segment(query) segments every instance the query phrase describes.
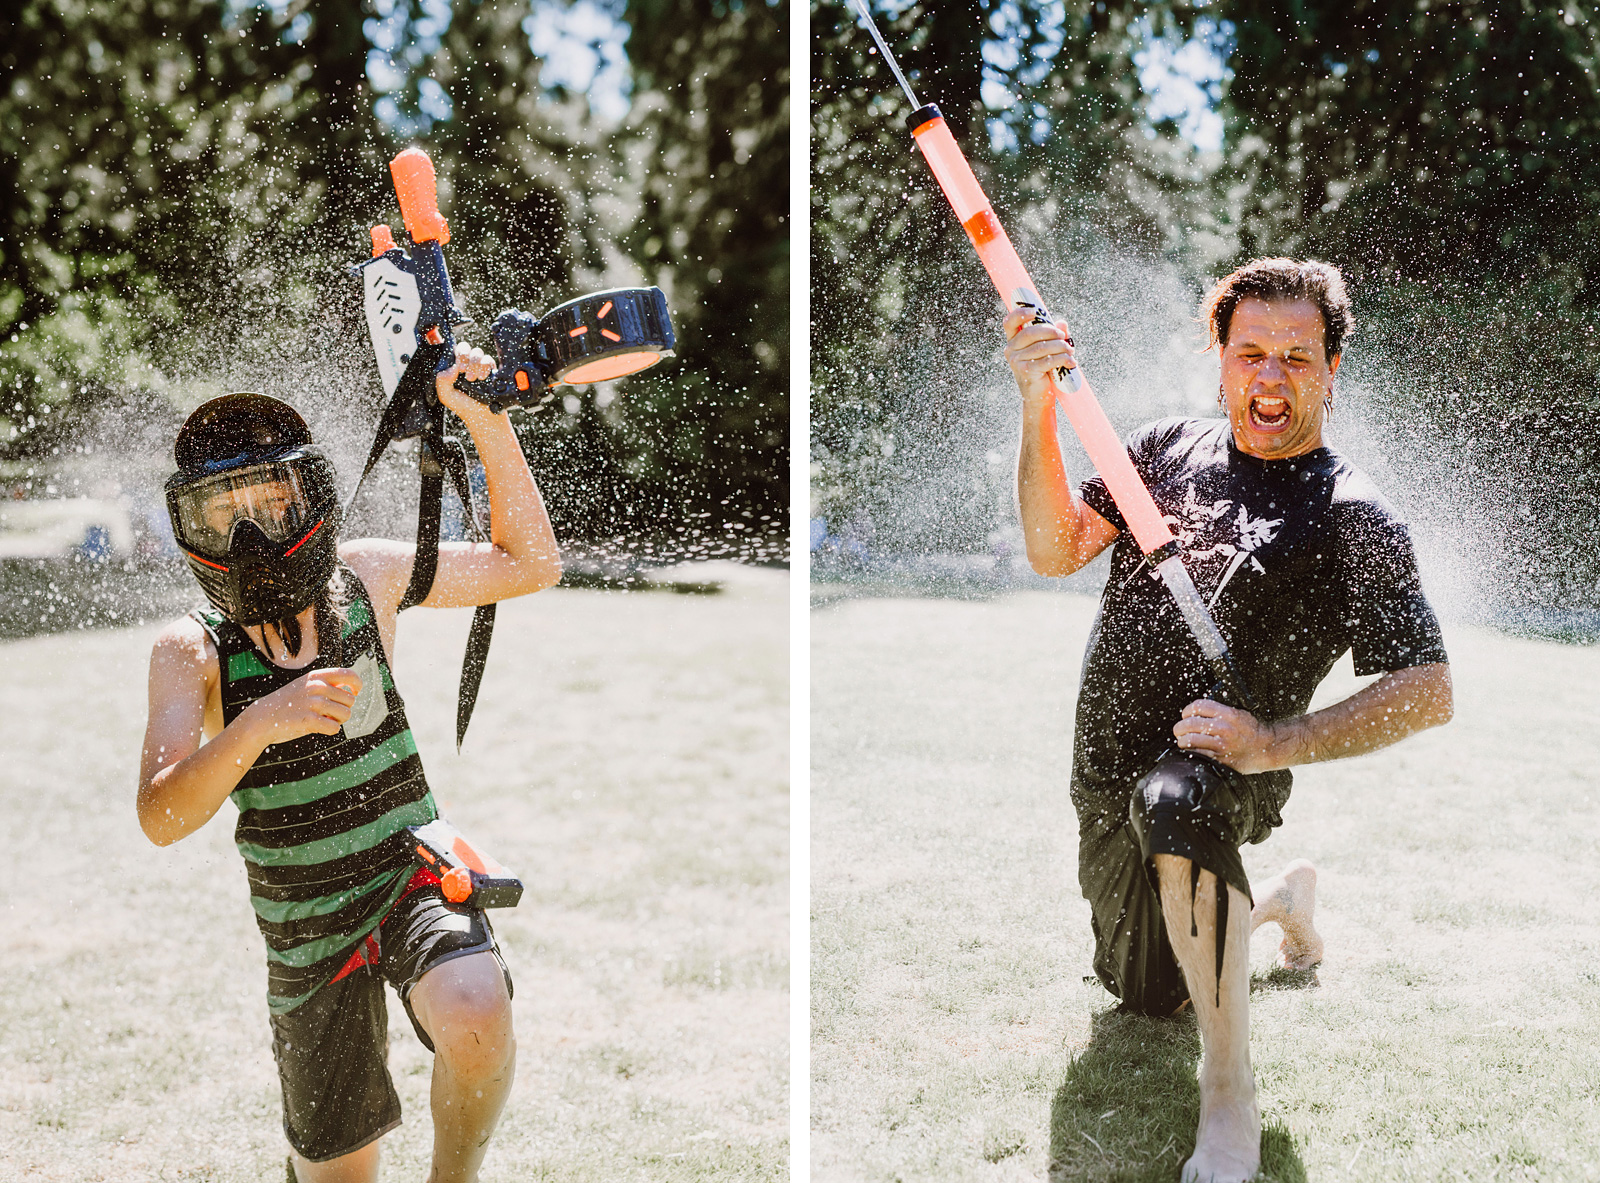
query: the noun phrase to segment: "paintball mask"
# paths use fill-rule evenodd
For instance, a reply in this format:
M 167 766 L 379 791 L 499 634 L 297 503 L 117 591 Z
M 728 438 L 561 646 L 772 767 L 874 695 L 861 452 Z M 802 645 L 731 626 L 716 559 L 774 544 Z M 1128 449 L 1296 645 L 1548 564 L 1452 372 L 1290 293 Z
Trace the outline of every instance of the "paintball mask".
M 210 602 L 239 624 L 290 621 L 314 601 L 333 573 L 342 518 L 333 466 L 312 441 L 303 419 L 288 404 L 257 394 L 232 394 L 204 403 L 184 424 L 174 448 L 178 469 L 165 484 L 166 499 L 175 537 Z

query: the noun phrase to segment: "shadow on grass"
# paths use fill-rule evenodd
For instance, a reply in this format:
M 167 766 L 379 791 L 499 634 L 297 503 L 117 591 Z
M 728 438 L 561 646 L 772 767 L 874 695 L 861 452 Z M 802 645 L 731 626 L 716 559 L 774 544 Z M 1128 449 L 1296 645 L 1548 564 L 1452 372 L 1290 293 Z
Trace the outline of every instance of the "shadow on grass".
M 1276 967 L 1264 974 L 1252 974 L 1250 984 L 1250 992 L 1295 990 L 1315 988 L 1320 985 L 1315 967 L 1307 970 L 1299 970 Z
M 1051 1183 L 1083 1180 L 1098 1183 L 1173 1183 L 1193 1149 L 1200 1105 L 1196 1071 L 1202 1048 L 1192 1011 L 1170 1019 L 1154 1019 L 1113 1008 L 1094 1015 L 1090 1042 L 1069 1066 L 1052 1104 L 1049 1175 Z M 1306 1183 L 1305 1170 L 1289 1131 L 1276 1122 L 1263 1129 L 1260 1183 Z

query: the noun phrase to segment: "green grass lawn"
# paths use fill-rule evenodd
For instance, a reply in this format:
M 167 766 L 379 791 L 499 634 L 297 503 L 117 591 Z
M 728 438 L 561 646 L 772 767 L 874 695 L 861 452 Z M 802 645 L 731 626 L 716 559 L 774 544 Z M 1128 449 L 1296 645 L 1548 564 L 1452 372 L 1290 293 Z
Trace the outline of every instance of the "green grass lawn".
M 812 1164 L 818 1180 L 1174 1180 L 1194 1141 L 1199 1043 L 1194 1021 L 1125 1017 L 1092 975 L 1089 912 L 1076 887 L 1076 827 L 1067 791 L 1076 678 L 1095 601 L 1085 596 L 1027 593 L 987 601 L 851 599 L 812 611 Z M 1456 681 L 1456 720 L 1379 754 L 1299 770 L 1281 830 L 1243 853 L 1251 879 L 1264 879 L 1298 856 L 1319 867 L 1318 925 L 1328 945 L 1316 977 L 1272 971 L 1278 929 L 1264 927 L 1253 940 L 1252 1052 L 1265 1121 L 1263 1178 L 1279 1180 L 1600 1180 L 1600 885 L 1600 651 L 1447 628 Z M 1346 659 L 1319 693 L 1319 704 L 1347 695 L 1357 684 Z
M 493 914 L 516 983 L 517 1083 L 483 1170 L 485 1181 L 778 1179 L 786 1176 L 788 1148 L 788 583 L 779 572 L 718 569 L 729 590 L 713 596 L 554 590 L 503 605 L 478 710 L 461 757 L 453 746 L 456 684 L 469 613 L 408 612 L 402 616 L 396 670 L 434 791 L 449 816 L 525 880 L 521 906 Z M 144 840 L 133 813 L 151 628 L 44 637 L 0 643 L 0 791 L 8 842 L 0 890 L 0 1180 L 281 1181 L 286 1150 L 265 1008 L 265 963 L 226 806 L 199 834 L 163 850 Z M 406 1123 L 384 1140 L 384 1183 L 423 1178 L 432 1137 L 426 1092 L 432 1063 L 390 994 L 391 1063 Z

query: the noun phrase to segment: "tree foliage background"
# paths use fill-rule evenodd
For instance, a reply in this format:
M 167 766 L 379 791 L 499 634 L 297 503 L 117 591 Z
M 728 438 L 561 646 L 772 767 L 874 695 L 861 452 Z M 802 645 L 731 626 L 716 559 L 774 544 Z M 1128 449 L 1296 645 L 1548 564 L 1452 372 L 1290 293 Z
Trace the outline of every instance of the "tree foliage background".
M 597 541 L 624 536 L 711 540 L 723 552 L 779 554 L 787 508 L 787 185 L 787 32 L 784 6 L 761 0 L 224 0 L 22 0 L 0 11 L 0 476 L 9 495 L 42 496 L 90 452 L 134 454 L 159 481 L 177 423 L 201 399 L 229 389 L 264 389 L 299 404 L 317 430 L 335 433 L 343 459 L 360 456 L 382 400 L 350 265 L 366 256 L 370 224 L 400 224 L 386 163 L 402 146 L 422 144 L 435 161 L 453 240 L 446 252 L 458 294 L 481 327 L 507 304 L 538 311 L 601 285 L 656 282 L 666 289 L 680 337 L 679 356 L 645 379 L 574 390 L 537 414 L 514 416 L 564 540 Z
M 1333 426 L 1414 520 L 1426 518 L 1502 609 L 1600 607 L 1600 551 L 1591 540 L 1600 493 L 1596 414 L 1600 409 L 1600 20 L 1592 5 L 1430 0 L 1225 0 L 1196 4 L 1087 0 L 968 0 L 874 8 L 921 100 L 939 102 L 1024 256 L 1073 328 L 1101 391 L 1199 382 L 1185 397 L 1128 393 L 1141 410 L 1206 411 L 1194 310 L 1208 281 L 1251 257 L 1279 253 L 1330 259 L 1346 271 L 1360 324 L 1340 378 L 1361 402 Z M 905 99 L 841 4 L 812 4 L 816 60 L 813 114 L 813 510 L 904 549 L 992 550 L 1010 518 L 1010 459 L 970 447 L 975 426 L 1013 413 L 974 398 L 974 388 L 1005 385 L 992 293 L 904 129 Z M 1127 338 L 1183 337 L 1190 362 L 1171 366 Z M 1211 118 L 1220 136 L 1196 135 L 1196 117 Z

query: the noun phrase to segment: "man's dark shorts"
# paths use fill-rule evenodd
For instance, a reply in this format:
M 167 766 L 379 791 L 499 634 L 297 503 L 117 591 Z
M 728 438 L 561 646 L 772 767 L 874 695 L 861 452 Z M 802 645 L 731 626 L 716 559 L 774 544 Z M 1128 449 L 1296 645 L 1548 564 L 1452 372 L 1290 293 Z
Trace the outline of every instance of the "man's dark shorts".
M 312 1162 L 328 1161 L 362 1148 L 400 1124 L 400 1103 L 387 1069 L 387 1015 L 384 980 L 396 988 L 419 1039 L 432 1051 L 434 1046 L 410 1007 L 409 993 L 423 974 L 450 959 L 490 951 L 499 963 L 510 993 L 513 984 L 483 911 L 447 903 L 435 883 L 414 889 L 393 906 L 376 932 L 376 951 L 370 937 L 365 945 L 368 960 L 321 988 L 292 1012 L 270 1016 L 282 1089 L 285 1134 L 293 1149 Z
M 1249 779 L 1203 756 L 1172 749 L 1137 784 L 1125 811 L 1080 809 L 1080 884 L 1089 903 L 1096 946 L 1094 967 L 1101 982 L 1130 1009 L 1159 1017 L 1174 1014 L 1190 995 L 1167 936 L 1153 864 L 1154 854 L 1180 855 L 1251 897 L 1239 850 L 1241 844 L 1266 836 L 1260 819 L 1265 812 Z

